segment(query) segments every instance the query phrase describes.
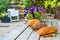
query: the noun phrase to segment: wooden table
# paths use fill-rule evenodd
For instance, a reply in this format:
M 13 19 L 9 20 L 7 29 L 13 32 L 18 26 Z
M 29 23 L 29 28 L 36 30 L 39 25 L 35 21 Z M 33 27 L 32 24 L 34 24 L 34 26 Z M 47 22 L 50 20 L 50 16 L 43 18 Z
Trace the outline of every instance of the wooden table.
M 59 34 L 60 28 L 56 19 L 50 20 L 52 19 L 46 19 L 45 23 L 46 21 L 46 25 L 47 23 L 49 27 L 50 26 L 52 25 L 57 27 L 58 29 L 57 36 L 55 37 L 45 37 L 45 38 L 40 36 L 34 31 L 26 24 L 22 23 L 21 22 L 19 26 L 21 27 L 18 29 L 14 30 L 11 32 L 5 35 L 1 40 L 60 40 L 60 32 Z

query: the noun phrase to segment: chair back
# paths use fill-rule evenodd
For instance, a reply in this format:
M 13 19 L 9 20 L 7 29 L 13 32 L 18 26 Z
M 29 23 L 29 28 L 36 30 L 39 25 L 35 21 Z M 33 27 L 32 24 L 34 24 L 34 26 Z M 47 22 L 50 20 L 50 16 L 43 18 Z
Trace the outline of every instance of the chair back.
M 7 10 L 8 12 L 8 18 L 9 16 L 10 18 L 11 14 L 12 16 L 15 11 L 15 9 L 9 9 Z
M 10 16 L 19 16 L 19 10 L 12 9 L 8 9 L 9 15 Z

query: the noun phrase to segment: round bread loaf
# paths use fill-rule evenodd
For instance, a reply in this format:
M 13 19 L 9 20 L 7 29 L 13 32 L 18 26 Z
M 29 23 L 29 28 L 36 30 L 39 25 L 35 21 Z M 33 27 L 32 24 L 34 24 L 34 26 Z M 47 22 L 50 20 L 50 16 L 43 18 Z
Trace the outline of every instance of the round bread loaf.
M 37 30 L 44 27 L 47 27 L 47 24 L 43 23 L 39 23 L 41 22 L 38 23 L 33 25 L 30 27 L 34 30 Z
M 44 27 L 36 31 L 39 35 L 44 35 L 52 33 L 56 33 L 58 31 L 57 27 L 52 26 L 50 27 Z
M 33 26 L 31 25 L 36 24 L 40 22 L 38 19 L 32 19 L 30 20 L 26 23 L 30 26 Z

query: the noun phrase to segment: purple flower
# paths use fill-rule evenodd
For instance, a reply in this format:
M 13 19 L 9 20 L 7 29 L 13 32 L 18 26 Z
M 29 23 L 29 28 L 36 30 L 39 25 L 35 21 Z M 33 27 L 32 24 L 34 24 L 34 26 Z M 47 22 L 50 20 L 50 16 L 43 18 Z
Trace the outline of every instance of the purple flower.
M 30 12 L 34 18 L 34 11 L 30 11 Z
M 28 12 L 24 12 L 24 18 L 26 16 Z
M 35 10 L 35 6 L 32 7 L 28 9 L 31 11 L 34 11 Z
M 28 10 L 33 12 L 34 10 L 30 8 L 30 9 Z
M 29 10 L 29 8 L 24 8 L 24 10 Z
M 33 17 L 34 17 L 34 11 L 36 7 L 34 5 L 33 7 L 29 8 L 29 10 Z
M 39 12 L 41 12 L 41 8 L 39 6 L 36 11 Z
M 34 6 L 30 8 L 33 10 L 35 10 L 36 7 Z
M 27 15 L 29 8 L 25 8 L 24 11 L 25 9 L 24 13 L 24 17 Z
M 38 7 L 33 6 L 30 8 L 25 8 L 24 11 L 25 9 L 24 16 L 28 15 L 27 14 L 29 10 L 30 12 L 35 19 L 34 13 L 35 9 L 37 12 L 41 12 L 45 13 L 47 11 L 45 9 Z
M 46 10 L 45 9 L 41 9 L 42 12 L 46 13 Z

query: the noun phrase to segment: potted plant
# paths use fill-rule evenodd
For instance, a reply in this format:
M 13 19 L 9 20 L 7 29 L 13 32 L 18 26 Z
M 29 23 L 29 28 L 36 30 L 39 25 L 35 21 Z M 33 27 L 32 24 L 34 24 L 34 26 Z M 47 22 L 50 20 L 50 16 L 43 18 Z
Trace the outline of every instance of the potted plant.
M 41 8 L 42 4 L 40 7 L 41 2 L 40 4 L 41 0 L 36 1 L 38 0 L 22 0 L 23 4 L 24 2 L 23 7 L 25 11 L 24 16 L 25 18 L 27 16 L 28 19 L 33 19 L 31 18 L 36 19 L 41 19 L 40 16 L 41 18 L 42 14 L 43 16 L 46 11 L 42 6 Z M 43 13 L 43 11 L 44 11 L 44 12 Z
M 47 11 L 46 10 L 39 7 L 37 7 L 33 6 L 33 7 L 26 9 L 24 10 L 26 10 L 24 14 L 25 18 L 27 16 L 28 19 L 33 19 L 31 18 L 36 19 L 41 19 L 42 16 L 44 19 L 45 14 L 43 14 Z

